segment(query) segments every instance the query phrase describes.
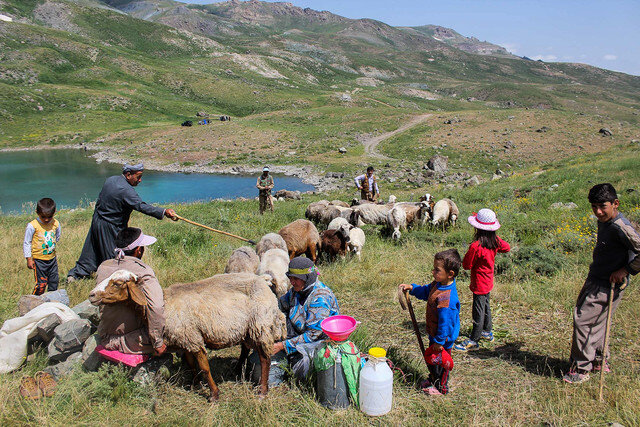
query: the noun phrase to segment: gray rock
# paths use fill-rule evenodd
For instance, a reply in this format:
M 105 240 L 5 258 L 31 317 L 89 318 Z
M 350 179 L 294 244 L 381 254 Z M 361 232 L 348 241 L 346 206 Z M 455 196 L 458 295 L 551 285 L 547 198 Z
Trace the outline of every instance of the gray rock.
M 448 157 L 437 154 L 430 159 L 427 164 L 427 167 L 437 173 L 443 173 L 447 172 L 448 168 Z
M 36 326 L 37 333 L 40 338 L 47 343 L 53 339 L 54 335 L 54 330 L 61 322 L 60 318 L 55 314 L 52 313 L 41 320 Z
M 466 187 L 475 186 L 480 184 L 480 180 L 478 176 L 476 175 L 474 175 L 466 181 L 464 183 L 464 187 Z
M 49 366 L 44 369 L 44 371 L 49 373 L 57 380 L 62 377 L 71 374 L 76 367 L 79 366 L 82 360 L 82 353 L 78 351 L 68 356 L 66 360 L 55 365 Z
M 611 136 L 613 135 L 610 129 L 606 128 L 601 128 L 599 131 L 599 133 L 603 136 Z
M 344 147 L 340 147 L 338 150 L 339 153 L 344 154 L 347 152 L 346 148 Z
M 557 187 L 558 189 L 558 184 L 554 184 L 552 185 L 550 186 L 552 187 L 549 187 L 548 191 L 554 191 Z
M 515 148 L 516 146 L 513 142 L 509 140 L 510 141 L 506 141 L 503 146 L 507 149 Z
M 456 117 L 451 118 L 444 121 L 444 124 L 450 124 L 459 123 L 461 122 L 460 118 Z
M 82 351 L 82 360 L 84 368 L 89 371 L 96 371 L 105 360 L 99 354 L 95 352 L 95 348 L 100 344 L 100 339 L 98 335 L 94 334 L 87 339 L 84 344 Z
M 101 315 L 99 307 L 92 305 L 89 300 L 85 300 L 72 308 L 72 310 L 82 319 L 86 319 L 90 321 L 93 325 L 97 327 L 100 321 L 100 317 Z
M 57 289 L 59 290 L 44 293 L 40 296 L 47 302 L 58 302 L 69 306 L 70 302 L 66 289 Z
M 196 113 L 196 117 L 208 117 L 208 113 L 201 111 Z
M 139 365 L 132 379 L 135 382 L 144 386 L 158 383 L 159 381 L 168 380 L 171 374 L 170 369 L 173 363 L 173 354 L 166 354 L 160 357 L 154 357 Z
M 19 316 L 23 316 L 34 308 L 40 305 L 46 301 L 41 296 L 31 295 L 24 295 L 19 298 L 18 304 L 18 310 Z
M 74 348 L 81 347 L 90 335 L 91 333 L 91 323 L 85 319 L 74 319 L 61 324 L 54 329 L 55 339 L 52 341 L 57 349 L 61 352 L 67 352 Z
M 542 126 L 542 127 L 536 130 L 536 132 L 540 133 L 544 133 L 548 131 L 549 130 L 551 129 L 545 126 Z
M 82 345 L 70 349 L 67 351 L 61 351 L 57 348 L 56 343 L 55 337 L 49 344 L 47 348 L 48 354 L 48 358 L 52 361 L 63 361 L 67 359 L 71 354 L 82 351 Z
M 640 144 L 640 140 L 634 139 L 633 138 L 630 142 L 631 145 L 636 145 Z
M 352 97 L 350 95 L 345 93 L 341 95 L 340 100 L 343 102 L 350 102 L 352 101 Z

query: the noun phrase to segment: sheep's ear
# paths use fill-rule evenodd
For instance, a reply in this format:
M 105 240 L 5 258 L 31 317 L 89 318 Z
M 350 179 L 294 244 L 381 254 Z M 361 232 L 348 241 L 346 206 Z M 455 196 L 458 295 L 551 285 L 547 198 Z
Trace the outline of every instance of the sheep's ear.
M 148 304 L 147 299 L 142 290 L 140 286 L 141 282 L 140 280 L 134 281 L 131 280 L 127 282 L 130 296 L 133 301 L 137 304 L 141 306 L 145 306 Z

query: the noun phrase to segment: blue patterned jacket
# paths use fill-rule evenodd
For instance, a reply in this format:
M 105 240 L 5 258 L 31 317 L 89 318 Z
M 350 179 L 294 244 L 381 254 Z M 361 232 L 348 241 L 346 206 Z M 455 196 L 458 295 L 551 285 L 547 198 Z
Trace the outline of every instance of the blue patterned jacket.
M 292 289 L 279 299 L 279 303 L 280 309 L 287 315 L 287 325 L 288 339 L 284 341 L 285 353 L 290 354 L 296 352 L 295 345 L 300 344 L 316 342 L 325 337 L 325 335 L 322 331 L 320 325 L 325 318 L 339 314 L 339 308 L 337 300 L 331 289 L 317 280 L 306 300 L 302 301 L 302 297 Z

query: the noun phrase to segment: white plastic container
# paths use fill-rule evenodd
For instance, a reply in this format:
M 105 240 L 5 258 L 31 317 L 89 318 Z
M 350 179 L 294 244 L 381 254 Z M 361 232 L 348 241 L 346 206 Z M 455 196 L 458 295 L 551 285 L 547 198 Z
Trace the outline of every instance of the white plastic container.
M 360 372 L 359 397 L 359 403 L 361 411 L 366 414 L 372 416 L 379 416 L 388 413 L 392 408 L 393 374 L 386 362 L 386 351 L 381 348 L 374 347 L 369 350 L 369 358 Z

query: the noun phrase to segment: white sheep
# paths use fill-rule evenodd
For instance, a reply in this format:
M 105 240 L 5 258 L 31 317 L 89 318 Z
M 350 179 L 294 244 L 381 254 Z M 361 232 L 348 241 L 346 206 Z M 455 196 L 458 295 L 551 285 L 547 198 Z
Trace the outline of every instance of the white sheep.
M 387 215 L 393 206 L 392 204 L 381 205 L 369 203 L 358 205 L 352 208 L 359 213 L 359 217 L 361 221 L 365 224 L 382 225 L 387 224 Z
M 399 240 L 401 236 L 401 230 L 405 230 L 417 223 L 421 225 L 427 221 L 429 217 L 429 206 L 427 202 L 409 203 L 411 202 L 401 202 L 394 205 L 389 212 L 387 216 L 387 220 L 389 227 L 393 229 L 392 239 Z
M 320 223 L 320 217 L 321 213 L 325 211 L 330 202 L 327 200 L 320 200 L 322 201 L 313 202 L 309 204 L 306 210 L 305 215 L 306 218 L 316 223 Z
M 256 274 L 261 275 L 267 275 L 271 277 L 272 289 L 278 298 L 284 295 L 288 290 L 290 286 L 290 281 L 286 274 L 288 270 L 289 258 L 287 251 L 278 248 L 274 248 L 268 250 L 262 254 Z
M 354 253 L 357 255 L 359 262 L 361 259 L 361 251 L 365 243 L 366 238 L 364 232 L 361 228 L 357 227 L 353 227 L 349 232 L 350 239 L 348 245 L 350 253 Z
M 432 219 L 431 223 L 435 226 L 440 225 L 444 228 L 445 226 L 450 225 L 455 226 L 457 219 L 459 215 L 459 211 L 455 203 L 451 200 L 447 198 L 444 198 L 435 203 L 433 208 Z
M 165 313 L 164 341 L 168 348 L 182 350 L 187 363 L 195 370 L 197 362 L 198 370 L 204 374 L 210 389 L 210 401 L 218 400 L 219 390 L 212 377 L 206 348 L 221 349 L 241 344 L 242 348 L 238 367 L 242 366 L 251 348 L 256 350 L 260 356 L 261 368 L 260 395 L 265 396 L 268 391 L 268 379 L 274 343 L 286 338 L 286 318 L 279 308 L 277 299 L 270 287 L 269 276 L 259 276 L 249 273 L 219 274 L 193 283 L 178 283 L 164 289 Z M 129 303 L 144 307 L 146 299 L 136 276 L 120 270 L 114 273 L 106 285 L 104 281 L 91 292 L 89 299 L 94 305 L 101 305 L 104 299 L 114 303 Z
M 349 227 L 349 230 L 352 226 L 353 227 L 345 218 L 341 217 L 337 217 L 332 220 L 327 227 L 327 230 L 335 230 L 339 228 L 344 225 Z
M 256 244 L 256 253 L 262 258 L 262 254 L 271 249 L 277 248 L 287 251 L 287 247 L 286 243 L 283 238 L 279 234 L 275 233 L 268 233 L 262 237 L 260 241 Z
M 395 204 L 397 199 L 395 195 L 390 195 L 389 198 L 388 203 L 390 204 Z
M 224 270 L 225 273 L 238 273 L 242 272 L 255 273 L 260 262 L 260 259 L 253 248 L 247 246 L 243 246 L 233 251 Z

